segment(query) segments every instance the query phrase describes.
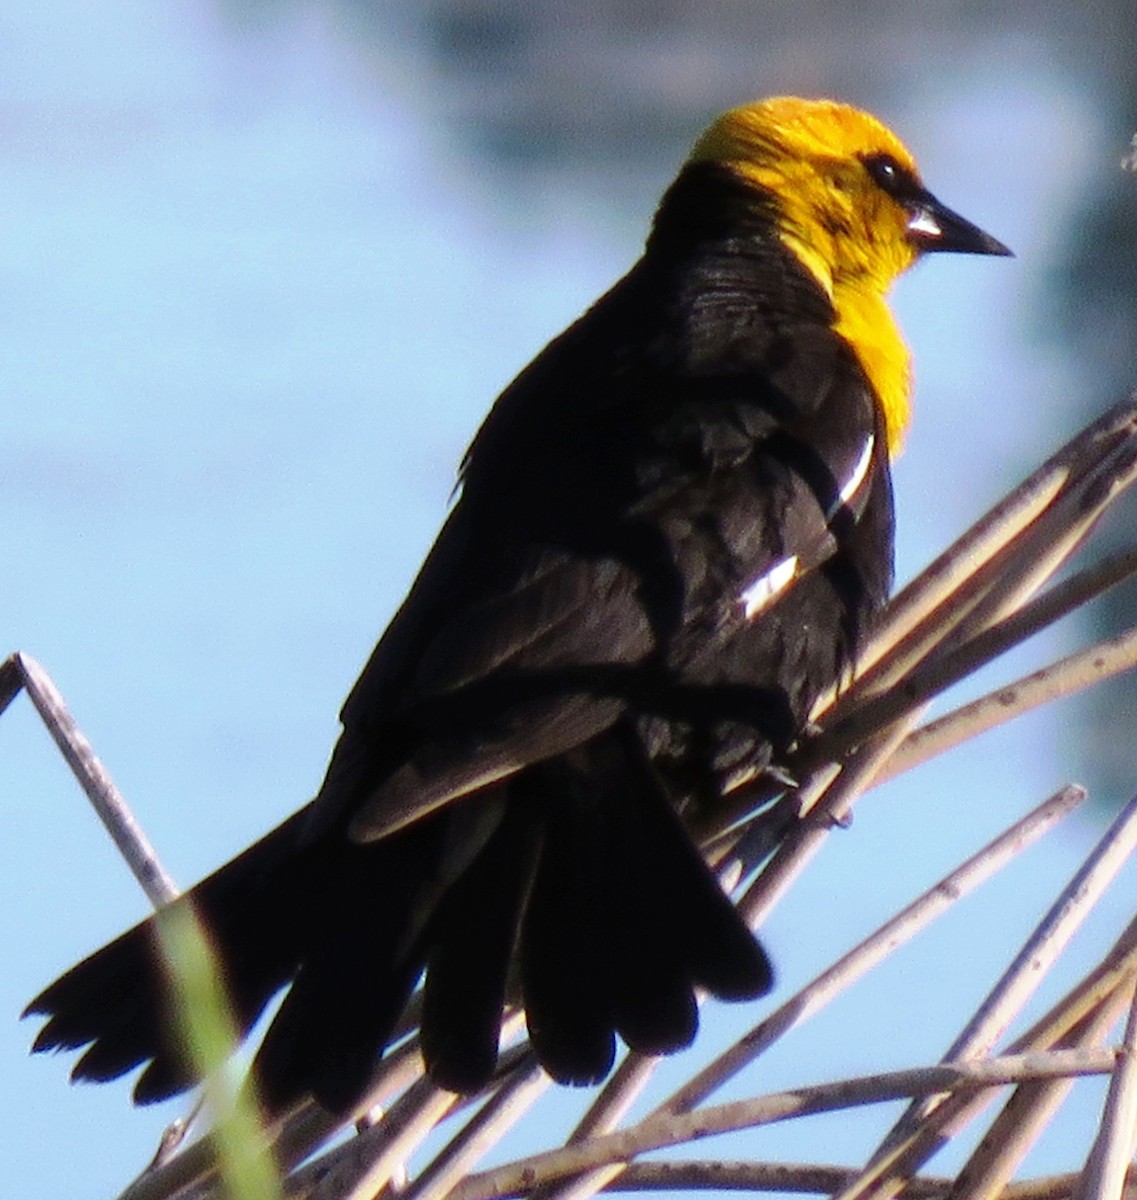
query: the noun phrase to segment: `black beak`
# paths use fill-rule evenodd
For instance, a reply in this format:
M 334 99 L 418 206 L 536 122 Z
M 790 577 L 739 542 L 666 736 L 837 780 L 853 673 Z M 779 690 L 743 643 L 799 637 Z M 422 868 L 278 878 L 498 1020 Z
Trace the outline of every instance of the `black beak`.
M 925 192 L 905 203 L 909 216 L 907 229 L 909 240 L 922 252 L 952 252 L 1013 257 L 1013 252 L 1002 243 L 945 206 L 929 193 Z

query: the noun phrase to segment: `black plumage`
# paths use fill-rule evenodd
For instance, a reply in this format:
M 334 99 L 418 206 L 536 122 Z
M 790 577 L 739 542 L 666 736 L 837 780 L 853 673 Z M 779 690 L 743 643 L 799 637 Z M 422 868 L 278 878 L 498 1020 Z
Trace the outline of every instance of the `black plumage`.
M 290 988 L 256 1058 L 266 1103 L 279 1110 L 309 1091 L 334 1110 L 353 1104 L 425 967 L 421 1044 L 434 1079 L 455 1090 L 476 1090 L 494 1070 L 501 1010 L 511 988 L 525 1006 L 536 1055 L 559 1081 L 596 1082 L 611 1068 L 616 1037 L 649 1054 L 686 1046 L 696 1031 L 695 987 L 731 999 L 759 996 L 773 984 L 769 963 L 685 835 L 680 811 L 711 803 L 731 782 L 781 759 L 794 741 L 818 692 L 840 675 L 888 594 L 893 524 L 886 435 L 873 392 L 824 290 L 774 231 L 774 198 L 720 165 L 687 166 L 663 200 L 641 262 L 535 360 L 498 399 L 463 463 L 461 493 L 419 576 L 342 709 L 343 732 L 317 799 L 190 893 L 218 948 L 242 1031 L 282 987 Z M 148 921 L 52 983 L 28 1008 L 48 1017 L 35 1048 L 90 1046 L 73 1075 L 106 1080 L 150 1059 L 134 1093 L 143 1102 L 186 1088 L 193 1078 L 169 1021 Z

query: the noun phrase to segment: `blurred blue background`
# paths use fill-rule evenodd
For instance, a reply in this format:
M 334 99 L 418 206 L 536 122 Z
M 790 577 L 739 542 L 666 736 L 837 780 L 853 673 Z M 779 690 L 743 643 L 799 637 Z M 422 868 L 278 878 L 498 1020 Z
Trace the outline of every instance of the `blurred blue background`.
M 655 202 L 703 124 L 719 109 L 776 91 L 834 95 L 874 109 L 908 141 L 936 194 L 1016 249 L 1016 260 L 933 260 L 900 283 L 895 303 L 917 358 L 916 422 L 897 472 L 900 577 L 904 580 L 1048 451 L 1132 381 L 1134 185 L 1117 167 L 1132 132 L 1137 12 L 1130 3 L 807 3 L 442 0 L 421 4 L 324 2 L 4 3 L 0 15 L 0 545 L 5 564 L 0 653 L 23 649 L 45 663 L 178 881 L 189 884 L 310 798 L 337 732 L 337 709 L 441 523 L 461 452 L 493 398 L 520 366 L 635 260 Z M 127 1086 L 69 1088 L 65 1064 L 25 1056 L 34 1028 L 15 1019 L 25 1001 L 64 968 L 146 913 L 146 905 L 24 699 L 0 720 L 0 1078 L 2 1191 L 25 1198 L 113 1196 L 146 1161 L 180 1104 L 133 1112 Z M 1120 692 L 1106 709 L 1070 706 L 1024 721 L 872 795 L 770 921 L 765 936 L 780 969 L 783 996 L 1032 804 L 1087 770 L 1107 799 L 1134 780 L 1131 725 L 1093 723 L 1133 709 Z M 1084 817 L 770 1056 L 748 1080 L 755 1089 L 934 1060 L 1100 830 Z M 861 1162 L 888 1119 L 880 1112 L 756 1134 L 737 1153 Z M 1040 1171 L 1076 1166 L 1101 1093 L 1090 1083 L 1030 1166 Z M 1131 905 L 1121 887 L 1042 995 L 1049 1000 L 1102 950 Z M 753 1007 L 709 1010 L 700 1047 L 671 1065 L 669 1078 L 762 1013 Z M 1030 648 L 999 673 L 1026 668 L 1091 633 L 1073 629 Z M 549 1102 L 530 1138 L 554 1137 L 579 1095 Z

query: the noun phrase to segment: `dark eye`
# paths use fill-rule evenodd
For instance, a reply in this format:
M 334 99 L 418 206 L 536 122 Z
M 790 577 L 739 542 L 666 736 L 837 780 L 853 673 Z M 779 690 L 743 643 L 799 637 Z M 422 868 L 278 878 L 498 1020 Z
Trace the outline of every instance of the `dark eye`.
M 865 157 L 863 161 L 870 178 L 887 194 L 897 199 L 913 193 L 920 187 L 911 172 L 888 154 L 877 154 Z

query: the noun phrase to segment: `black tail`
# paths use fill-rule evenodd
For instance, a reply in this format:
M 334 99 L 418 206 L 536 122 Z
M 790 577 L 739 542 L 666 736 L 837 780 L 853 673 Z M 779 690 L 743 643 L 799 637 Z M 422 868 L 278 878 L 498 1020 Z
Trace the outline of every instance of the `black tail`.
M 27 1006 L 24 1015 L 39 1014 L 49 1018 L 33 1044 L 34 1051 L 73 1049 L 92 1043 L 72 1071 L 72 1080 L 107 1081 L 118 1077 L 140 1064 L 150 1062 L 133 1091 L 137 1104 L 163 1100 L 197 1082 L 177 1035 L 154 919 L 142 922 L 56 980 Z M 298 960 L 295 920 L 305 863 L 297 853 L 298 832 L 306 813 L 301 811 L 198 885 L 177 903 L 193 903 L 226 969 L 226 987 L 241 1034 L 247 1032 L 271 998 L 293 975 Z
M 482 1087 L 495 1068 L 502 1007 L 510 995 L 524 1003 L 534 1050 L 547 1071 L 561 1082 L 590 1083 L 603 1078 L 613 1063 L 616 1035 L 642 1053 L 667 1053 L 690 1043 L 697 1026 L 695 987 L 729 1000 L 763 995 L 773 984 L 769 962 L 694 848 L 650 769 L 615 733 L 451 806 L 380 842 L 355 846 L 333 830 L 304 842 L 305 809 L 193 889 L 189 896 L 214 941 L 240 1033 L 246 1033 L 275 993 L 291 983 L 254 1064 L 266 1106 L 277 1112 L 309 1092 L 335 1112 L 357 1101 L 425 966 L 422 1046 L 431 1075 L 442 1085 L 465 1093 Z M 196 1082 L 172 1022 L 152 922 L 144 922 L 71 970 L 34 999 L 26 1011 L 50 1018 L 34 1043 L 35 1050 L 88 1048 L 72 1072 L 72 1079 L 110 1080 L 148 1061 L 133 1094 L 140 1103 L 166 1098 Z
M 640 747 L 627 739 L 623 745 L 596 744 L 574 780 L 567 763 L 548 764 L 542 772 L 570 772 L 566 785 L 549 791 L 558 798 L 550 818 L 537 883 L 522 927 L 521 970 L 530 1034 L 542 1063 L 561 1082 L 588 1083 L 600 1080 L 612 1065 L 613 1033 L 644 1054 L 670 1053 L 689 1044 L 698 1028 L 694 989 L 701 986 L 722 999 L 752 998 L 770 991 L 774 979 L 769 961 L 698 853 L 647 764 L 636 757 Z
M 303 838 L 310 810 L 305 808 L 176 901 L 192 904 L 223 967 L 225 988 L 239 1034 L 246 1035 L 275 993 L 292 984 L 256 1058 L 261 1097 L 269 1111 L 281 1111 L 309 1091 L 332 1110 L 344 1110 L 359 1096 L 422 970 L 422 921 L 437 902 L 439 868 L 444 864 L 448 818 L 424 822 L 382 843 L 358 846 L 331 832 L 310 841 Z M 49 1017 L 33 1044 L 35 1052 L 89 1046 L 72 1071 L 72 1080 L 108 1081 L 148 1062 L 133 1092 L 137 1104 L 167 1099 L 199 1081 L 181 1042 L 153 918 L 138 925 L 70 970 L 33 1000 L 24 1012 Z
M 694 991 L 698 986 L 723 999 L 750 999 L 771 990 L 773 977 L 769 961 L 696 850 L 633 737 L 615 732 L 569 754 L 528 768 L 509 782 L 505 817 L 476 864 L 451 891 L 435 916 L 428 943 L 422 1043 L 432 1077 L 457 1091 L 473 1091 L 486 1082 L 496 1060 L 501 1005 L 510 963 L 517 963 L 517 987 L 534 1049 L 544 1068 L 560 1083 L 588 1084 L 600 1081 L 613 1065 L 616 1034 L 632 1048 L 647 1054 L 669 1053 L 689 1044 L 698 1028 Z

